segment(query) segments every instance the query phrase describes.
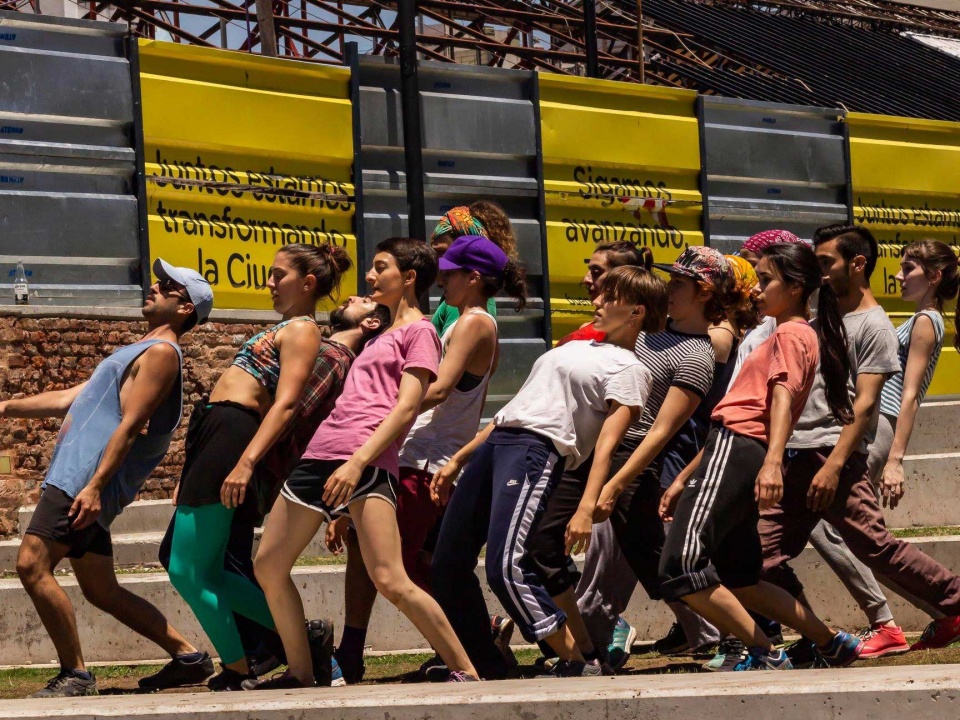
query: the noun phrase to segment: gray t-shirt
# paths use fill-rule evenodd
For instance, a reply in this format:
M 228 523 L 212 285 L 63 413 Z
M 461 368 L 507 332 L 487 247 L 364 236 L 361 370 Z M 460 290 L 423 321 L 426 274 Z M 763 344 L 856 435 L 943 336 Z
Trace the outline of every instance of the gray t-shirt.
M 851 375 L 848 379 L 848 390 L 852 403 L 855 396 L 855 379 L 861 373 L 891 375 L 900 369 L 898 354 L 898 342 L 895 330 L 881 305 L 868 310 L 850 313 L 843 317 L 847 338 L 847 350 L 851 366 Z M 828 405 L 822 376 L 818 369 L 811 392 L 801 417 L 786 447 L 794 449 L 834 447 L 839 439 L 842 427 L 834 418 Z M 858 449 L 865 454 L 875 435 L 879 411 L 879 397 L 877 407 Z

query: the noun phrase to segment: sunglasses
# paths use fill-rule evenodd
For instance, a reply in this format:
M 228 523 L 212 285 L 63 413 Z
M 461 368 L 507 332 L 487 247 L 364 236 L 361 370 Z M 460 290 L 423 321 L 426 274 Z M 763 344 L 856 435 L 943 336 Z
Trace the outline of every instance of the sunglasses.
M 169 279 L 164 279 L 157 281 L 158 289 L 165 295 L 175 296 L 182 301 L 189 301 L 188 297 L 182 294 L 183 288 Z

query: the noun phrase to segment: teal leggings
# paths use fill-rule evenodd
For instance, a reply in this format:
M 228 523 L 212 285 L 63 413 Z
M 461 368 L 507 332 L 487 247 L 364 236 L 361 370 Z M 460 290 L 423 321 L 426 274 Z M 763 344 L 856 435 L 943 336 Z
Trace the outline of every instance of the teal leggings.
M 261 589 L 248 579 L 224 569 L 224 559 L 235 509 L 230 509 L 218 503 L 195 507 L 177 506 L 169 568 L 169 577 L 175 588 L 191 608 L 225 665 L 241 661 L 245 655 L 233 614 L 238 613 L 270 629 L 275 628 L 265 597 Z

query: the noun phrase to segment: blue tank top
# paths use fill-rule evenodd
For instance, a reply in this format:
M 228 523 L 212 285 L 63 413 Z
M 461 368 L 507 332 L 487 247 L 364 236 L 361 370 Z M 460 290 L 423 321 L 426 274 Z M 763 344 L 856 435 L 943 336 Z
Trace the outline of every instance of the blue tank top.
M 88 484 L 100 462 L 109 441 L 121 422 L 120 388 L 127 369 L 143 352 L 158 343 L 168 343 L 176 349 L 181 363 L 181 370 L 174 387 L 149 420 L 146 430 L 138 436 L 114 477 L 109 480 L 101 495 L 101 512 L 97 521 L 107 529 L 124 507 L 133 501 L 145 482 L 167 452 L 173 434 L 180 422 L 182 407 L 182 355 L 179 346 L 166 340 L 150 339 L 120 348 L 101 362 L 71 406 L 62 424 L 50 465 L 43 486 L 52 485 L 73 498 Z

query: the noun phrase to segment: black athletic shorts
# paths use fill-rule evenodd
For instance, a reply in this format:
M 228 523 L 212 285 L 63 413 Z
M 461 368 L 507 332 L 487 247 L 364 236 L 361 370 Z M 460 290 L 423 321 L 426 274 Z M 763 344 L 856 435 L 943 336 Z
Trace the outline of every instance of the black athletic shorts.
M 397 479 L 387 471 L 373 466 L 367 466 L 363 471 L 354 491 L 346 503 L 335 508 L 323 501 L 325 483 L 337 468 L 344 464 L 345 460 L 325 460 L 305 459 L 300 461 L 287 480 L 281 490 L 281 495 L 288 500 L 316 511 L 324 515 L 327 521 L 348 513 L 348 507 L 350 503 L 369 497 L 380 497 L 397 508 Z
M 70 558 L 81 558 L 87 553 L 112 557 L 112 543 L 110 531 L 95 521 L 90 525 L 80 530 L 75 530 L 71 525 L 73 519 L 68 516 L 74 500 L 59 488 L 48 485 L 43 491 L 26 533 L 70 547 L 66 555 Z
M 215 403 L 201 402 L 196 404 L 192 412 L 185 441 L 185 456 L 177 499 L 178 505 L 197 507 L 221 502 L 221 488 L 224 481 L 239 462 L 246 448 L 258 430 L 261 420 L 258 411 L 230 401 L 223 401 Z M 256 471 L 253 480 L 247 490 L 244 502 L 237 511 L 244 518 L 248 512 L 255 515 L 256 501 Z

